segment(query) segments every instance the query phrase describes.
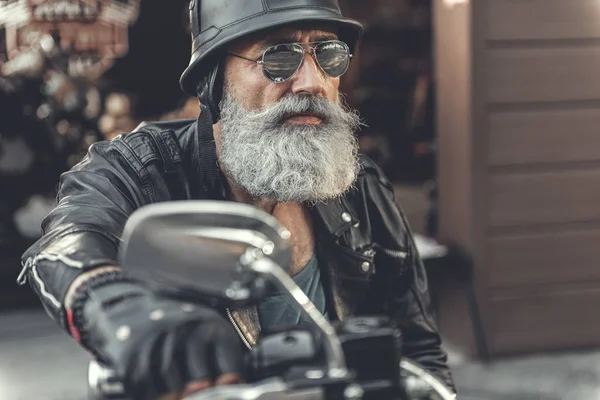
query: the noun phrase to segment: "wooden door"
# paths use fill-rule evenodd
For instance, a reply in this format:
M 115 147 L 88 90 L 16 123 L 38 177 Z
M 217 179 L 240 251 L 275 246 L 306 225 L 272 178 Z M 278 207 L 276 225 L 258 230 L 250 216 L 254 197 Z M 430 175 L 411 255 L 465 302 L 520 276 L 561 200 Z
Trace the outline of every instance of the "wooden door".
M 446 239 L 460 244 L 474 256 L 477 292 L 485 324 L 486 335 L 492 355 L 600 345 L 600 322 L 595 317 L 600 298 L 600 104 L 600 2 L 592 0 L 478 0 L 469 2 L 435 0 L 436 50 L 438 86 L 438 122 L 441 231 Z M 470 348 L 470 336 L 461 336 L 461 330 L 452 325 L 452 319 L 445 318 L 445 328 L 460 348 Z

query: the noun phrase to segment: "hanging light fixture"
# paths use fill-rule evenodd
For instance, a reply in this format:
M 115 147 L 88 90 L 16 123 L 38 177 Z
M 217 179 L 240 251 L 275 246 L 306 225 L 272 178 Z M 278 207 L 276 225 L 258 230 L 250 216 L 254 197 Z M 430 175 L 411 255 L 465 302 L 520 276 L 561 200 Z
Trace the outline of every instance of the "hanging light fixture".
M 0 0 L 0 27 L 5 29 L 7 57 L 11 60 L 34 47 L 44 35 L 51 34 L 56 35 L 59 48 L 65 53 L 69 54 L 68 63 L 68 71 L 71 76 L 95 79 L 111 66 L 116 58 L 126 55 L 129 49 L 128 27 L 136 22 L 139 14 L 140 0 Z

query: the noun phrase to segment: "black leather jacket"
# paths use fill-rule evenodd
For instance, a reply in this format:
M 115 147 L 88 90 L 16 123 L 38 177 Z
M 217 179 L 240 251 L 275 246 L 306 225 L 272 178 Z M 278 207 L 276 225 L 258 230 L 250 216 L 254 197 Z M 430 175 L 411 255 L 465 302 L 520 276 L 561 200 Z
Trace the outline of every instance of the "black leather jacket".
M 43 221 L 43 237 L 27 250 L 22 259 L 25 275 L 50 315 L 66 329 L 66 317 L 63 302 L 68 287 L 82 271 L 105 265 L 117 265 L 117 253 L 120 237 L 128 216 L 138 207 L 155 202 L 189 199 L 225 199 L 225 188 L 214 163 L 214 143 L 211 124 L 202 117 L 197 121 L 191 120 L 142 125 L 133 133 L 92 145 L 83 161 L 61 177 L 57 206 Z M 392 187 L 375 164 L 361 155 L 362 168 L 355 189 L 339 199 L 315 205 L 313 215 L 318 255 L 331 308 L 328 313 L 340 319 L 359 314 L 386 314 L 398 322 L 403 334 L 404 354 L 420 363 L 453 387 L 452 377 L 448 368 L 439 333 L 429 311 L 429 299 L 427 279 L 404 214 L 395 204 Z M 255 308 L 240 310 L 227 310 L 227 315 L 248 347 L 255 343 L 260 329 Z

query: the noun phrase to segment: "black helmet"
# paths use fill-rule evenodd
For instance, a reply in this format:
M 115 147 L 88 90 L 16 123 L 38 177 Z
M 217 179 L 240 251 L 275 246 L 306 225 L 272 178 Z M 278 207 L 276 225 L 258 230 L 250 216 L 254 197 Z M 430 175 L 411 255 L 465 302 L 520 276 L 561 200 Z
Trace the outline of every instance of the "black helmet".
M 342 16 L 337 0 L 190 0 L 190 11 L 191 29 L 193 38 L 191 62 L 180 78 L 180 86 L 188 95 L 199 95 L 201 102 L 209 108 L 213 115 L 213 121 L 219 121 L 219 105 L 222 89 L 219 67 L 225 46 L 237 39 L 259 31 L 301 22 L 322 22 L 333 23 L 339 27 L 338 36 L 349 45 L 351 51 L 353 51 L 364 29 L 358 21 Z

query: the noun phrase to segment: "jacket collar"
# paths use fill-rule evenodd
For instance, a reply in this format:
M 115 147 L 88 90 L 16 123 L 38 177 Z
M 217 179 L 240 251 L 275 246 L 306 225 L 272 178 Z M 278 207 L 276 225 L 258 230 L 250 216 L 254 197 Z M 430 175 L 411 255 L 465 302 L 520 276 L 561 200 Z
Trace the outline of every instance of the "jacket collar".
M 339 198 L 317 203 L 313 209 L 313 214 L 317 224 L 320 232 L 326 232 L 336 237 L 342 236 L 340 235 L 349 229 L 359 221 L 355 211 L 350 207 L 345 200 L 345 197 L 339 197 Z

